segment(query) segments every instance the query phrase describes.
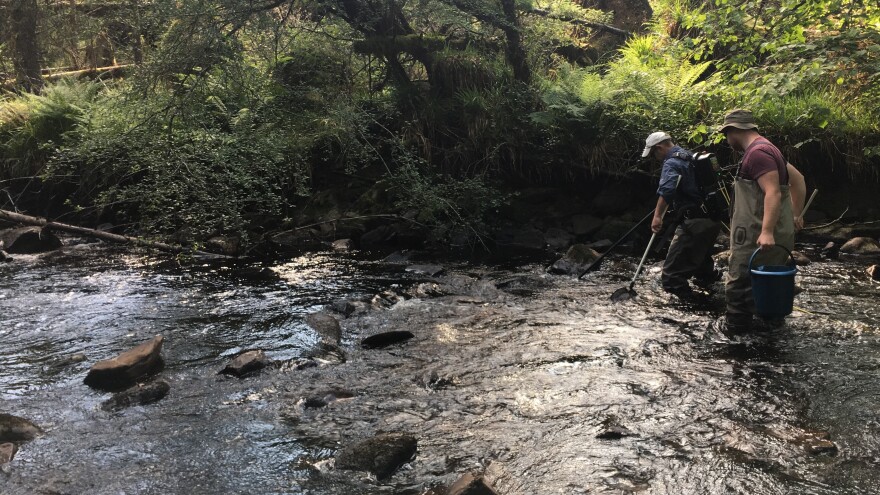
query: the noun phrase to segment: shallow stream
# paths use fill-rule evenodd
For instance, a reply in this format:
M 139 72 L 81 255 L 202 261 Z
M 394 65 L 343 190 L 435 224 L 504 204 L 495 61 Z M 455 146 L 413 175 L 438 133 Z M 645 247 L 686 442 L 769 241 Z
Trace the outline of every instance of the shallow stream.
M 684 305 L 657 290 L 657 263 L 636 286 L 637 299 L 613 304 L 609 294 L 626 284 L 637 260 L 616 257 L 580 281 L 544 273 L 544 264 L 527 262 L 499 266 L 447 261 L 445 273 L 433 278 L 404 271 L 407 265 L 383 263 L 363 254 L 317 253 L 266 264 L 179 264 L 165 258 L 83 243 L 46 255 L 22 256 L 0 267 L 0 411 L 34 420 L 47 434 L 22 446 L 15 459 L 0 469 L 0 494 L 302 494 L 436 493 L 467 471 L 485 472 L 500 494 L 650 493 L 655 494 L 880 494 L 880 286 L 863 275 L 869 260 L 854 257 L 804 266 L 797 283 L 804 288 L 784 328 L 746 339 L 731 339 L 709 327 L 721 308 L 720 296 L 700 306 Z M 90 365 L 158 335 L 165 336 L 163 378 L 171 383 L 171 393 L 159 403 L 108 413 L 98 407 L 108 396 L 81 383 Z M 281 366 L 241 379 L 216 374 L 236 352 L 258 347 L 280 363 L 311 354 L 319 340 L 304 316 L 342 298 L 369 301 L 381 291 L 399 295 L 346 318 L 342 316 L 344 362 L 320 358 L 321 366 L 302 370 Z M 418 456 L 389 479 L 379 482 L 366 474 L 332 469 L 336 449 L 379 432 L 407 432 L 418 437 Z M 416 338 L 386 349 L 366 350 L 357 344 L 365 336 L 388 330 L 410 330 Z M 334 388 L 356 394 L 322 408 L 305 408 L 302 400 Z M 826 432 L 838 451 L 812 451 Z M 70 362 L 78 352 L 87 360 Z

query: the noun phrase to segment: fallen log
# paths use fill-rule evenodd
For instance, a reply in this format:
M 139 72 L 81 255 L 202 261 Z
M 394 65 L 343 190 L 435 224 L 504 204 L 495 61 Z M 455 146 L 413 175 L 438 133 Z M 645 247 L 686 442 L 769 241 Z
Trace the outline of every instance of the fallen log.
M 193 255 L 228 258 L 228 256 L 187 248 L 182 246 L 147 240 L 142 238 L 122 235 L 63 223 L 50 221 L 44 218 L 31 216 L 0 209 L 0 220 L 5 220 L 16 223 L 38 226 L 60 231 L 84 235 L 115 243 L 129 244 L 137 246 L 147 247 L 170 253 L 188 253 Z

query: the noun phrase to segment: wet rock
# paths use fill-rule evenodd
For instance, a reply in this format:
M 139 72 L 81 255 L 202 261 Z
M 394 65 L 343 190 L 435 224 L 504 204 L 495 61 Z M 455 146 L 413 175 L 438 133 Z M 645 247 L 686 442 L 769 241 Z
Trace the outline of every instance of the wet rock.
M 446 388 L 450 386 L 454 386 L 456 382 L 456 378 L 453 376 L 440 375 L 435 369 L 418 378 L 416 381 L 427 389 L 436 390 Z
M 411 290 L 411 294 L 413 297 L 420 298 L 438 297 L 447 294 L 442 287 L 436 283 L 420 283 Z
M 140 378 L 160 370 L 164 364 L 160 354 L 164 338 L 160 335 L 156 335 L 153 339 L 119 355 L 112 359 L 101 361 L 92 366 L 84 381 L 86 385 L 100 389 L 117 389 L 129 386 L 137 382 Z
M 378 247 L 391 244 L 393 239 L 398 235 L 397 229 L 391 225 L 382 225 L 363 234 L 360 238 L 360 245 L 367 248 Z
M 413 253 L 409 250 L 400 250 L 402 251 L 397 251 L 389 255 L 381 261 L 386 263 L 395 264 L 403 264 L 409 262 L 410 258 L 411 258 Z
M 379 309 L 388 308 L 403 300 L 401 296 L 392 291 L 384 291 L 376 295 L 371 299 L 370 306 L 375 309 Z
M 306 316 L 305 321 L 310 327 L 316 331 L 323 341 L 331 344 L 338 345 L 341 340 L 341 327 L 338 320 L 332 316 L 324 312 L 316 312 Z
M 567 248 L 572 244 L 574 237 L 572 234 L 562 229 L 556 228 L 548 228 L 544 235 L 547 244 L 555 251 L 559 251 Z
M 346 317 L 349 316 L 355 312 L 357 308 L 355 304 L 351 301 L 347 300 L 338 300 L 331 303 L 329 309 Z
M 820 254 L 823 258 L 830 259 L 837 259 L 839 255 L 840 247 L 833 242 L 829 242 L 821 249 Z
M 158 380 L 143 384 L 138 384 L 133 387 L 118 393 L 101 404 L 101 409 L 105 411 L 118 411 L 132 406 L 145 405 L 152 403 L 157 402 L 166 396 L 170 390 L 170 384 L 164 380 Z
M 305 369 L 318 367 L 319 363 L 315 359 L 309 358 L 298 358 L 289 360 L 277 362 L 277 367 L 282 371 L 300 371 Z
M 271 364 L 271 360 L 266 355 L 263 350 L 248 350 L 238 355 L 218 373 L 240 377 L 255 372 L 262 369 Z
M 334 251 L 343 252 L 350 251 L 354 249 L 354 241 L 351 239 L 340 239 L 332 242 L 331 247 Z
M 339 400 L 349 399 L 357 396 L 354 392 L 343 390 L 330 390 L 328 391 L 322 392 L 309 397 L 305 398 L 303 402 L 303 407 L 308 408 L 321 408 Z
M 798 251 L 792 251 L 791 253 L 795 263 L 798 266 L 805 266 L 810 264 L 811 260 L 804 254 Z
M 57 371 L 72 365 L 75 364 L 86 361 L 87 358 L 85 354 L 81 353 L 78 353 L 68 356 L 61 357 L 54 361 L 49 365 L 49 369 Z
M 867 268 L 866 272 L 873 280 L 877 280 L 880 281 L 880 265 L 871 265 L 871 266 Z
M 370 349 L 378 349 L 387 347 L 396 344 L 408 341 L 415 336 L 409 331 L 392 331 L 373 335 L 362 340 L 361 345 L 363 348 Z
M 0 413 L 0 443 L 5 442 L 19 442 L 32 440 L 44 432 L 39 427 L 27 419 L 4 413 Z
M 448 490 L 448 495 L 497 495 L 497 493 L 487 482 L 482 475 L 478 475 L 473 473 L 467 473 L 459 478 Z
M 226 236 L 216 236 L 207 240 L 205 244 L 205 249 L 207 252 L 229 256 L 236 256 L 240 253 L 241 243 L 239 238 Z
M 0 446 L 0 465 L 2 465 L 11 462 L 18 450 L 17 444 L 11 443 L 2 443 Z
M 556 274 L 565 274 L 572 275 L 580 273 L 599 258 L 599 253 L 583 244 L 574 244 L 566 253 L 563 257 L 555 262 L 549 269 L 550 272 Z
M 0 262 L 9 262 L 13 261 L 13 258 L 6 253 L 2 248 L 2 244 L 0 244 Z
M 880 253 L 880 244 L 875 239 L 868 237 L 856 237 L 846 242 L 840 249 L 840 253 L 859 254 L 875 254 Z
M 831 439 L 830 432 L 819 430 L 805 430 L 793 440 L 799 444 L 809 453 L 813 455 L 836 455 L 838 452 L 838 448 Z
M 339 364 L 346 362 L 346 356 L 343 350 L 337 345 L 324 342 L 319 342 L 318 344 L 305 352 L 303 357 L 309 358 L 315 361 L 318 365 Z
M 603 221 L 602 219 L 586 214 L 578 214 L 580 215 L 575 215 L 571 218 L 572 226 L 572 233 L 578 236 L 589 236 L 595 233 L 602 227 Z
M 422 275 L 432 277 L 436 276 L 440 274 L 446 270 L 443 267 L 438 265 L 429 265 L 414 265 L 408 266 L 405 270 L 406 272 L 413 273 L 417 275 Z
M 337 469 L 347 470 L 366 471 L 371 473 L 381 480 L 390 476 L 400 467 L 414 458 L 417 450 L 417 439 L 411 435 L 398 433 L 390 433 L 388 434 L 380 434 L 368 439 L 344 448 L 341 453 L 337 456 L 335 465 Z
M 5 247 L 5 251 L 12 254 L 30 254 L 51 251 L 59 248 L 63 245 L 61 241 L 50 229 L 38 227 L 20 227 L 22 228 L 8 229 L 0 232 L 0 241 L 2 241 Z

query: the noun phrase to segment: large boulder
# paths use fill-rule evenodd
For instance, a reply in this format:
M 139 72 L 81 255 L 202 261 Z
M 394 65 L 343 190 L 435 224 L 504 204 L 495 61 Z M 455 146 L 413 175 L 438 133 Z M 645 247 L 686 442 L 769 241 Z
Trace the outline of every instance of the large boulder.
M 331 344 L 338 345 L 341 340 L 341 327 L 338 320 L 329 314 L 324 312 L 316 312 L 306 316 L 305 320 L 308 325 L 316 331 L 323 341 Z
M 341 252 L 345 252 L 350 251 L 354 249 L 354 243 L 352 239 L 337 239 L 331 243 L 331 248 L 335 251 Z
M 139 384 L 115 395 L 101 404 L 101 409 L 108 411 L 116 411 L 133 406 L 150 404 L 159 401 L 167 395 L 170 389 L 170 384 L 164 380 L 158 380 L 144 384 Z
M 32 440 L 43 433 L 41 429 L 29 420 L 16 416 L 4 413 L 0 413 L 0 443 L 7 442 L 19 442 Z
M 415 456 L 417 449 L 417 439 L 411 435 L 398 433 L 381 434 L 346 447 L 336 458 L 335 465 L 337 469 L 347 470 L 366 471 L 372 473 L 380 480 L 388 477 L 404 464 L 410 461 Z
M 262 350 L 250 350 L 241 353 L 234 358 L 225 368 L 220 371 L 220 374 L 232 375 L 238 377 L 242 377 L 248 374 L 262 369 L 268 366 L 272 362 Z
M 601 254 L 583 244 L 576 244 L 569 248 L 565 255 L 550 267 L 549 272 L 557 274 L 579 274 L 598 259 Z
M 846 242 L 840 249 L 840 252 L 852 254 L 876 254 L 880 253 L 880 243 L 875 239 L 868 237 L 856 237 Z
M 559 228 L 552 227 L 546 230 L 544 237 L 547 243 L 553 251 L 559 251 L 568 248 L 572 243 L 574 239 L 573 235 L 567 231 Z
M 30 254 L 51 251 L 59 248 L 63 245 L 61 241 L 50 229 L 38 227 L 20 227 L 22 228 L 9 229 L 0 231 L 0 240 L 8 253 L 17 254 Z
M 92 366 L 84 381 L 85 384 L 94 388 L 107 390 L 120 389 L 130 386 L 146 375 L 159 371 L 164 364 L 160 354 L 164 338 L 160 335 L 156 335 L 153 339 L 125 352 L 114 358 L 99 362 Z
M 205 242 L 205 250 L 208 252 L 228 256 L 238 256 L 241 251 L 241 241 L 238 237 L 224 236 L 216 236 L 209 239 Z

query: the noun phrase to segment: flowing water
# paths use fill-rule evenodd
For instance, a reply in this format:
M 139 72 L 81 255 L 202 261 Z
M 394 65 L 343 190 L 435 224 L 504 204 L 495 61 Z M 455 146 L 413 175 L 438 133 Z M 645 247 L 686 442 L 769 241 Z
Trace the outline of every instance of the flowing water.
M 816 262 L 802 269 L 797 282 L 805 289 L 785 327 L 748 338 L 730 339 L 708 325 L 719 315 L 720 298 L 698 306 L 683 305 L 658 292 L 656 263 L 636 286 L 637 298 L 616 305 L 608 296 L 628 282 L 635 260 L 617 257 L 580 281 L 544 274 L 543 265 L 446 263 L 446 273 L 430 279 L 363 255 L 315 253 L 289 260 L 256 264 L 178 264 L 165 258 L 111 249 L 99 244 L 76 244 L 46 255 L 22 256 L 0 267 L 0 411 L 27 418 L 42 426 L 46 435 L 22 445 L 15 459 L 0 468 L 0 494 L 300 494 L 436 493 L 466 471 L 485 472 L 500 494 L 589 493 L 724 494 L 880 494 L 880 319 L 876 307 L 879 286 L 864 275 L 865 259 Z M 172 389 L 162 401 L 109 414 L 98 407 L 109 397 L 82 384 L 89 366 L 158 335 L 165 336 L 163 377 Z M 242 379 L 217 374 L 231 356 L 244 349 L 259 348 L 282 364 L 313 353 L 319 340 L 304 316 L 340 299 L 369 300 L 383 291 L 371 309 L 342 317 L 344 361 L 319 358 L 320 366 L 301 370 L 281 365 Z M 407 432 L 418 438 L 418 456 L 387 480 L 332 468 L 337 449 L 379 432 Z M 357 343 L 367 335 L 390 330 L 410 330 L 416 338 L 385 349 L 363 350 Z M 341 388 L 355 395 L 320 408 L 305 407 L 303 399 Z M 820 448 L 827 433 L 838 451 Z M 69 359 L 80 352 L 86 361 Z

